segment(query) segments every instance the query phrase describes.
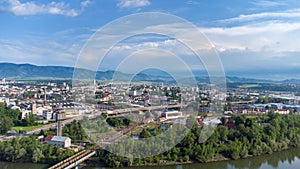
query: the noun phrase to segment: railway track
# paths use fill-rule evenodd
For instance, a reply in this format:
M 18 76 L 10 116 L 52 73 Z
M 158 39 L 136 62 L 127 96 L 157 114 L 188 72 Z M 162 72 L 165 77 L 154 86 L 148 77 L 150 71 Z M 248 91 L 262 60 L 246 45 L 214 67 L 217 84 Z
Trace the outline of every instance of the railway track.
M 60 162 L 49 168 L 47 169 L 64 169 L 71 165 L 72 164 L 77 162 L 81 159 L 85 157 L 93 152 L 93 150 L 84 150 L 80 152 Z

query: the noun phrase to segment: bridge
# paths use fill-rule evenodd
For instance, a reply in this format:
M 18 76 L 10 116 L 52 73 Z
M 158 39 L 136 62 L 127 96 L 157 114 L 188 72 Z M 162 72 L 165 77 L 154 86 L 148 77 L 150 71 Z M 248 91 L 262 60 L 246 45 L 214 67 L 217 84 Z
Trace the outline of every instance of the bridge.
M 48 168 L 49 169 L 71 169 L 73 168 L 78 169 L 79 164 L 83 162 L 97 153 L 96 152 L 95 150 L 84 150 L 58 163 Z
M 85 150 L 78 153 L 60 162 L 49 168 L 47 169 L 69 169 L 73 168 L 78 169 L 78 166 L 83 162 L 89 158 L 96 154 L 96 150 L 101 149 L 107 145 L 115 141 L 125 135 L 129 133 L 133 130 L 138 126 L 138 123 L 135 123 L 129 127 L 125 127 L 121 129 L 116 132 L 106 134 L 106 136 L 103 135 L 103 139 L 99 140 L 96 140 L 100 145 L 96 147 L 92 150 Z

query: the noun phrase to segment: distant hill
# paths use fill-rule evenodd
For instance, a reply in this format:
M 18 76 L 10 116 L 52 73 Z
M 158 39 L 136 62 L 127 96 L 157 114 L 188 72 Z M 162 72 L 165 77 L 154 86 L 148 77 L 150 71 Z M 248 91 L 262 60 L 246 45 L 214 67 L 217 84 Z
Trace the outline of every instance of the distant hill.
M 69 79 L 73 78 L 73 73 L 74 69 L 73 67 L 55 66 L 38 66 L 30 64 L 22 64 L 4 63 L 0 63 L 0 78 L 15 79 L 23 80 L 24 79 Z M 119 72 L 111 71 L 98 71 L 96 75 L 96 80 L 110 80 L 114 77 L 118 79 L 118 80 L 131 79 L 131 75 Z M 162 76 L 163 77 L 157 76 L 153 76 L 141 73 L 140 73 L 134 77 L 133 81 L 145 81 L 143 80 L 152 81 L 158 81 L 171 80 Z M 80 76 L 85 77 L 89 77 L 95 73 L 89 70 L 81 69 L 75 69 L 80 71 Z M 93 78 L 95 77 L 90 77 Z
M 73 67 L 55 66 L 39 66 L 28 64 L 22 64 L 4 63 L 0 63 L 0 78 L 15 79 L 69 79 L 73 78 L 73 73 L 74 69 Z M 101 80 L 111 80 L 115 72 L 114 71 L 110 71 L 100 72 L 101 71 L 97 72 L 96 79 Z M 94 73 L 91 70 L 79 69 L 82 76 L 88 76 L 92 74 Z M 120 73 L 118 73 L 118 76 L 128 76 L 128 75 Z
M 43 77 L 48 78 L 68 78 L 72 77 L 73 71 L 74 69 L 70 67 L 52 66 L 38 66 L 27 64 L 22 64 L 4 63 L 0 63 L 0 78 L 20 79 L 35 78 Z
M 32 79 L 69 79 L 73 78 L 73 73 L 74 69 L 73 67 L 55 66 L 38 66 L 30 64 L 22 64 L 4 63 L 0 63 L 0 79 L 4 78 L 11 79 L 17 79 L 21 80 Z M 142 81 L 163 82 L 161 81 L 168 82 L 174 82 L 174 79 L 164 72 L 160 72 L 151 70 L 153 71 L 146 71 L 142 73 L 137 74 L 131 81 Z M 294 84 L 300 84 L 300 79 L 292 79 L 280 81 L 264 80 L 249 78 L 245 78 L 234 76 L 226 77 L 227 83 L 271 83 Z M 113 76 L 117 76 L 117 80 L 130 79 L 131 75 L 120 72 L 111 71 L 111 70 L 109 71 L 98 71 L 96 75 L 96 80 L 112 80 Z M 83 69 L 79 69 L 81 76 L 86 77 L 93 75 L 93 71 Z M 195 78 L 199 82 L 209 83 L 209 77 L 204 75 L 203 76 L 199 75 Z M 189 79 L 188 77 L 185 78 Z

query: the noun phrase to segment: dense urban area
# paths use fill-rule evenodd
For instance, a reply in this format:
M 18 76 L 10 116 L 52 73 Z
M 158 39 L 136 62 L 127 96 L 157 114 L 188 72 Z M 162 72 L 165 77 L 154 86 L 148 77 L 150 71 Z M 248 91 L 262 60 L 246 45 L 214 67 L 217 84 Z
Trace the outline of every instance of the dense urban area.
M 229 83 L 227 93 L 221 93 L 211 85 L 199 83 L 197 87 L 188 88 L 180 87 L 170 83 L 156 82 L 138 82 L 129 84 L 95 81 L 92 87 L 92 92 L 87 95 L 77 93 L 71 82 L 67 80 L 48 80 L 8 81 L 4 79 L 0 82 L 0 161 L 44 163 L 51 165 L 59 165 L 72 164 L 67 157 L 84 159 L 81 165 L 88 165 L 90 160 L 109 167 L 114 167 L 192 163 L 197 162 L 202 163 L 225 160 L 233 160 L 267 154 L 300 146 L 300 97 L 298 91 L 299 85 L 295 84 L 243 83 Z M 120 150 L 120 154 L 134 153 L 133 148 L 125 150 L 124 145 L 137 145 L 147 152 L 151 152 L 155 149 L 167 149 L 167 151 L 150 157 L 132 158 L 114 154 L 109 151 L 114 148 Z M 138 140 L 160 137 L 164 133 L 168 133 L 168 138 L 160 144 L 152 145 L 138 143 Z M 184 131 L 181 127 L 190 124 L 190 129 L 182 140 L 173 147 L 168 148 L 168 145 L 177 134 Z M 215 112 L 213 108 L 215 103 L 222 108 L 220 112 Z M 130 139 L 125 140 L 124 144 L 113 144 L 125 137 Z M 207 134 L 214 129 L 213 135 Z M 177 130 L 169 133 L 170 129 Z

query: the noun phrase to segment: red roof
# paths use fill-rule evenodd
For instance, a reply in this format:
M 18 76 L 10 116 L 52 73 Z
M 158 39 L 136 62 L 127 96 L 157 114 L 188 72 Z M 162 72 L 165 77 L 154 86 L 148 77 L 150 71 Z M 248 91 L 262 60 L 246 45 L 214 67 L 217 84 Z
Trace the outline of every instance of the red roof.
M 224 126 L 226 126 L 230 128 L 236 128 L 235 124 L 231 123 L 225 123 Z
M 52 135 L 48 135 L 45 139 L 45 141 L 51 140 L 53 137 Z

